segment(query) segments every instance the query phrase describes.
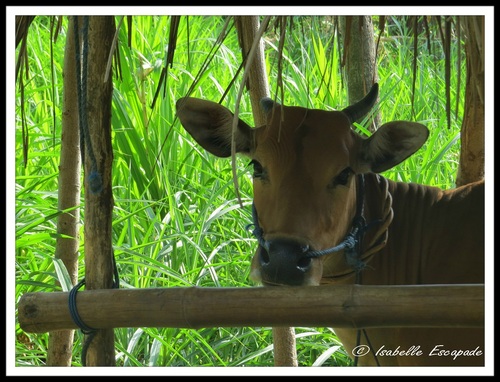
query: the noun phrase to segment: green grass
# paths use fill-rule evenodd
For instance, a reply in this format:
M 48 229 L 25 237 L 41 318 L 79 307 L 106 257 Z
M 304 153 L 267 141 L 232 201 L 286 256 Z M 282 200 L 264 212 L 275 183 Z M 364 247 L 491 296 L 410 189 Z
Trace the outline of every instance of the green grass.
M 114 76 L 112 129 L 114 154 L 113 175 L 114 210 L 112 239 L 122 288 L 187 287 L 249 287 L 249 266 L 256 242 L 245 227 L 251 220 L 250 204 L 252 197 L 251 181 L 245 160 L 237 160 L 238 180 L 244 208 L 239 206 L 233 182 L 230 161 L 214 158 L 197 146 L 174 118 L 175 100 L 185 95 L 206 59 L 211 59 L 192 95 L 218 102 L 239 67 L 240 57 L 235 30 L 231 30 L 218 51 L 208 56 L 224 22 L 221 18 L 194 16 L 189 19 L 189 43 L 185 18 L 181 21 L 174 64 L 169 73 L 165 96 L 158 99 L 154 109 L 150 109 L 165 57 L 170 19 L 166 17 L 134 17 L 131 49 L 127 45 L 127 32 L 125 24 L 119 32 L 120 76 Z M 19 94 L 16 89 L 16 303 L 24 293 L 62 290 L 57 283 L 61 274 L 54 261 L 57 215 L 57 201 L 63 61 L 66 21 L 54 47 L 55 92 L 52 91 L 48 21 L 47 17 L 36 17 L 29 38 L 30 75 L 25 81 L 25 110 L 29 133 L 28 162 L 23 162 Z M 446 188 L 453 187 L 458 162 L 460 118 L 452 117 L 451 129 L 446 128 L 443 74 L 443 63 L 424 52 L 419 58 L 413 118 L 411 107 L 411 39 L 403 35 L 396 39 L 387 38 L 378 51 L 382 120 L 406 119 L 419 121 L 427 125 L 431 132 L 429 140 L 416 155 L 383 175 L 396 180 L 418 182 Z M 115 329 L 116 363 L 120 366 L 273 366 L 271 328 L 237 328 L 208 328 L 197 330 L 166 328 L 145 328 Z M 310 34 L 289 34 L 283 72 L 285 103 L 326 109 L 346 105 L 346 94 L 337 65 L 339 53 L 325 25 L 313 20 Z M 350 362 L 331 328 L 296 328 L 299 366 L 349 366 Z M 48 334 L 24 333 L 16 323 L 16 366 L 43 366 L 46 361 Z M 269 42 L 266 46 L 266 60 L 272 93 L 276 90 L 276 44 Z M 73 366 L 81 365 L 82 334 L 77 331 L 73 351 Z M 240 105 L 241 117 L 252 123 L 250 103 L 245 93 Z M 233 109 L 238 90 L 237 85 L 229 91 L 223 104 Z M 82 227 L 79 277 L 84 275 L 84 240 Z M 136 75 L 143 56 L 150 71 L 144 78 Z M 462 115 L 463 104 L 459 103 L 458 116 Z M 452 106 L 459 95 L 452 93 Z M 57 123 L 52 125 L 54 111 Z

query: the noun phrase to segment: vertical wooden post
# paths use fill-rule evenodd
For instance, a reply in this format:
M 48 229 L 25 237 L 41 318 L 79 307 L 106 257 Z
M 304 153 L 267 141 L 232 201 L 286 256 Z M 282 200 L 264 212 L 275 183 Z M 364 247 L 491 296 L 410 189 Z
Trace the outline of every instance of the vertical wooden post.
M 265 122 L 265 116 L 262 111 L 260 105 L 260 99 L 269 96 L 269 89 L 265 67 L 264 51 L 262 41 L 256 52 L 248 74 L 248 86 L 254 119 L 255 126 L 263 125 Z M 295 332 L 293 327 L 273 327 L 274 356 L 275 366 L 298 366 L 297 362 L 296 349 Z M 240 43 L 245 61 L 256 36 L 259 29 L 259 16 L 241 16 L 236 18 L 236 23 L 238 30 Z
M 468 16 L 462 18 L 466 35 L 465 42 L 465 46 L 467 67 L 465 96 L 464 115 L 461 130 L 461 148 L 459 168 L 456 182 L 457 186 L 463 185 L 484 178 L 485 148 L 485 132 L 484 79 L 485 35 L 484 16 Z
M 64 60 L 63 108 L 62 117 L 61 151 L 60 156 L 58 191 L 58 209 L 63 210 L 80 205 L 80 181 L 81 171 L 80 140 L 78 118 L 77 88 L 75 60 L 74 17 L 69 17 Z M 59 236 L 56 240 L 55 258 L 62 260 L 67 270 L 73 285 L 77 284 L 78 270 L 79 230 L 80 218 L 80 210 L 79 206 L 70 212 L 62 214 L 58 217 L 58 235 L 65 235 L 71 238 L 63 238 Z M 47 366 L 71 366 L 74 330 L 57 330 L 49 333 L 49 341 L 47 353 Z
M 270 93 L 265 66 L 265 59 L 262 41 L 260 41 L 259 46 L 254 55 L 253 62 L 249 68 L 247 87 L 249 92 L 251 102 L 255 125 L 258 126 L 265 123 L 265 116 L 260 106 L 260 100 L 264 97 L 269 97 Z M 245 61 L 259 29 L 259 16 L 236 16 L 236 22 L 240 43 L 241 45 L 243 58 Z
M 104 81 L 107 64 L 111 49 L 115 29 L 114 18 L 110 16 L 90 16 L 88 37 L 89 41 L 88 58 L 87 97 L 88 131 L 92 147 L 85 145 L 85 219 L 84 223 L 85 245 L 85 272 L 86 290 L 112 288 L 113 282 L 113 257 L 111 237 L 113 201 L 111 175 L 113 156 L 111 140 L 111 118 L 112 80 Z M 87 366 L 115 366 L 114 341 L 114 333 L 112 329 L 98 330 L 89 347 L 87 353 Z M 101 183 L 97 182 L 95 177 L 100 177 Z
M 378 76 L 376 58 L 374 33 L 372 16 L 366 15 L 358 16 L 340 16 L 341 33 L 343 38 L 343 63 L 346 67 L 346 72 L 349 104 L 354 104 L 363 98 L 368 92 L 373 84 L 378 81 Z M 372 118 L 368 127 L 370 131 L 375 131 L 380 125 L 380 116 L 377 112 Z

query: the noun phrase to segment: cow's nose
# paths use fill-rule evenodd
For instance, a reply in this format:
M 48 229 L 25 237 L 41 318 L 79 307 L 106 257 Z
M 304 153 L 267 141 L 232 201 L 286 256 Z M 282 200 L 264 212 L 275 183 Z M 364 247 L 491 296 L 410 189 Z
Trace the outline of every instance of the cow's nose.
M 263 283 L 285 285 L 303 285 L 308 273 L 311 268 L 312 259 L 306 256 L 309 246 L 287 239 L 275 239 L 267 242 L 266 248 L 260 247 L 259 257 L 259 261 L 261 269 L 261 275 Z

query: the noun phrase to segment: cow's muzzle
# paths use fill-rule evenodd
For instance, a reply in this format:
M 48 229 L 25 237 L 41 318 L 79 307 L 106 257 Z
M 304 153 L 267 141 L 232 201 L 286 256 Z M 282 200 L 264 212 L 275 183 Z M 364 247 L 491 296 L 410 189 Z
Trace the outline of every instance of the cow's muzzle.
M 284 285 L 295 286 L 311 284 L 311 273 L 313 273 L 314 264 L 315 260 L 307 255 L 309 248 L 308 246 L 289 239 L 275 239 L 267 242 L 265 246 L 260 245 L 256 254 L 258 262 L 258 266 L 260 269 L 260 278 L 263 283 L 269 285 Z

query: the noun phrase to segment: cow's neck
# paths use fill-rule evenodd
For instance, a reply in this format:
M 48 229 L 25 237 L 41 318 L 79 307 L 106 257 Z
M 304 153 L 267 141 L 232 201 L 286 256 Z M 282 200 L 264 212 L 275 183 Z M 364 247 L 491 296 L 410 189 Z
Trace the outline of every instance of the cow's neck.
M 384 247 L 371 257 L 362 273 L 361 283 L 392 285 L 431 283 L 473 282 L 481 277 L 474 275 L 479 274 L 482 262 L 472 263 L 465 274 L 459 265 L 468 262 L 467 257 L 472 253 L 483 253 L 482 249 L 472 242 L 456 236 L 458 232 L 471 232 L 480 228 L 482 222 L 465 220 L 462 216 L 475 216 L 474 209 L 480 208 L 479 202 L 474 198 L 468 198 L 468 188 L 443 192 L 440 188 L 413 183 L 397 182 L 372 174 L 366 174 L 365 209 L 367 221 L 384 215 L 381 207 L 386 199 L 381 184 L 387 184 L 387 194 L 392 200 L 393 219 L 388 229 L 388 237 Z M 376 238 L 376 233 L 367 233 L 367 242 Z
M 356 272 L 344 261 L 341 266 L 336 266 L 334 271 L 326 273 L 320 283 L 406 284 L 417 284 L 421 282 L 422 266 L 437 262 L 436 255 L 429 259 L 425 256 L 427 252 L 423 246 L 425 242 L 424 233 L 426 225 L 433 223 L 438 219 L 448 219 L 448 222 L 442 222 L 441 226 L 447 226 L 452 218 L 448 218 L 449 213 L 436 213 L 432 216 L 429 216 L 430 206 L 435 204 L 439 200 L 441 204 L 447 203 L 440 188 L 411 183 L 398 182 L 387 179 L 380 175 L 372 173 L 364 174 L 365 183 L 364 202 L 364 217 L 371 227 L 370 222 L 378 222 L 367 230 L 363 239 L 363 244 L 359 256 L 366 266 L 361 272 L 361 277 L 356 277 Z M 414 256 L 419 252 L 423 256 Z
M 363 268 L 369 264 L 372 258 L 378 254 L 386 245 L 388 237 L 388 229 L 393 219 L 392 202 L 392 197 L 388 190 L 388 180 L 376 174 L 369 174 L 361 175 L 357 180 L 358 196 L 363 198 L 363 207 L 362 218 L 366 222 L 360 240 L 360 246 L 355 253 L 356 259 L 348 259 L 347 254 L 342 254 L 347 260 L 342 264 L 345 266 L 336 267 L 335 272 L 327 274 L 320 283 L 353 282 L 361 283 L 361 277 L 363 272 Z M 363 185 L 364 191 L 359 193 L 362 181 Z M 359 214 L 360 199 L 357 202 Z M 353 267 L 353 263 L 358 265 Z M 355 220 L 359 218 L 358 215 Z
M 414 263 L 421 257 L 415 256 L 409 256 L 409 253 L 421 252 L 422 238 L 412 227 L 421 226 L 415 223 L 422 220 L 422 214 L 435 198 L 436 188 L 412 183 L 398 182 L 387 179 L 380 175 L 372 173 L 364 174 L 365 182 L 365 217 L 367 221 L 379 221 L 375 228 L 367 230 L 363 243 L 363 248 L 360 255 L 366 264 L 366 268 L 361 272 L 361 277 L 356 277 L 348 265 L 323 279 L 322 283 L 338 282 L 343 283 L 382 284 L 404 284 L 409 283 L 408 276 L 401 273 L 401 267 L 405 269 L 418 269 L 421 265 Z M 418 277 L 416 276 L 410 283 L 418 283 Z

